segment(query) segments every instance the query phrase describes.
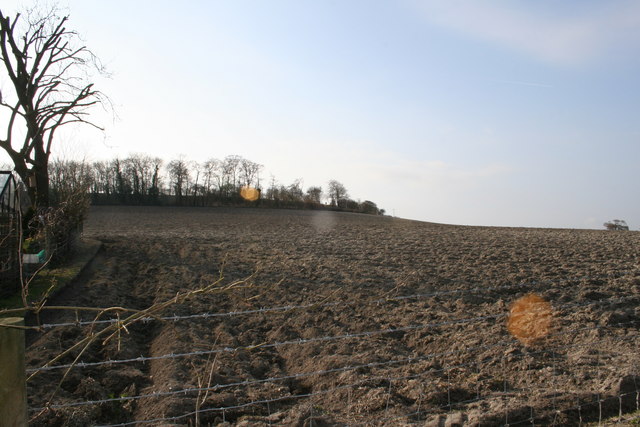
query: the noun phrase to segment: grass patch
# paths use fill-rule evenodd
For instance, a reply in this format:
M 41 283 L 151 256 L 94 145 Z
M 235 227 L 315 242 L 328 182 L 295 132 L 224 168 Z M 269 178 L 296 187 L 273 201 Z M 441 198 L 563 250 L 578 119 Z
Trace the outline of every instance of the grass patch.
M 80 241 L 77 249 L 67 262 L 54 268 L 46 268 L 39 272 L 31 281 L 29 288 L 28 303 L 39 302 L 49 291 L 49 297 L 54 295 L 77 278 L 80 273 L 95 255 L 101 244 L 96 241 Z M 0 299 L 0 317 L 4 317 L 3 310 L 15 309 L 23 307 L 21 293 L 19 292 L 11 296 Z M 5 315 L 14 317 L 25 314 L 13 312 Z

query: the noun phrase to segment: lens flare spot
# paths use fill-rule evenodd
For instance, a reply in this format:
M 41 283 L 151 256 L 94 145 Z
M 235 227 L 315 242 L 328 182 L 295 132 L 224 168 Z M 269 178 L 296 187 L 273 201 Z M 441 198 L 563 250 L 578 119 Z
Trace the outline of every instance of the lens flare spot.
M 325 211 L 318 211 L 313 213 L 312 222 L 311 220 L 313 226 L 318 233 L 324 233 L 332 231 L 335 227 L 336 223 L 336 219 L 333 212 Z
M 244 199 L 248 201 L 257 201 L 260 195 L 260 191 L 254 188 L 245 186 L 241 188 L 240 192 L 240 196 Z
M 529 294 L 522 297 L 513 303 L 510 309 L 507 325 L 509 332 L 523 344 L 529 346 L 534 344 L 549 334 L 551 329 L 552 321 L 552 309 L 551 304 L 536 294 Z

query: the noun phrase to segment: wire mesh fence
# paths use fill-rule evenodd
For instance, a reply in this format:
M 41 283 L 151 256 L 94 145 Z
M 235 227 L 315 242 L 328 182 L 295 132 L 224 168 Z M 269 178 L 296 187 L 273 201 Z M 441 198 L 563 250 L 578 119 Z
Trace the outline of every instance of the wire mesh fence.
M 49 383 L 60 383 L 62 391 L 52 401 L 31 399 L 31 413 L 36 421 L 44 414 L 68 411 L 98 413 L 108 426 L 179 424 L 189 425 L 243 422 L 247 424 L 354 425 L 455 425 L 583 424 L 613 417 L 620 422 L 638 418 L 640 409 L 639 293 L 637 270 L 612 275 L 517 283 L 486 287 L 461 284 L 460 288 L 358 301 L 340 297 L 318 303 L 260 307 L 242 310 L 172 314 L 138 318 L 138 324 L 122 328 L 148 330 L 155 327 L 172 336 L 186 336 L 196 331 L 215 330 L 230 324 L 238 326 L 277 315 L 283 330 L 253 333 L 238 327 L 236 336 L 225 342 L 218 337 L 212 342 L 193 338 L 191 347 L 153 349 L 153 353 L 119 357 L 132 351 L 114 352 L 112 358 L 97 359 L 95 353 L 30 367 L 28 373 L 45 376 Z M 510 302 L 533 292 L 550 302 L 552 323 L 534 343 L 525 340 L 507 326 L 514 313 Z M 88 379 L 99 373 L 121 378 L 139 375 L 163 377 L 169 369 L 171 381 L 145 382 L 113 394 L 91 388 Z M 365 316 L 372 305 L 396 312 L 423 313 L 418 322 L 390 324 L 371 322 L 344 323 L 337 318 L 338 313 L 352 313 L 354 319 Z M 121 317 L 94 320 L 77 315 L 75 321 L 40 325 L 43 332 L 91 334 L 122 321 Z M 580 291 L 582 283 L 617 282 L 628 291 L 612 297 Z M 313 327 L 289 331 L 286 324 L 301 311 L 314 313 L 319 320 Z M 575 298 L 556 298 L 558 289 L 576 288 Z M 541 320 L 534 306 L 531 319 L 533 326 Z M 84 390 L 85 399 L 77 399 L 79 389 Z

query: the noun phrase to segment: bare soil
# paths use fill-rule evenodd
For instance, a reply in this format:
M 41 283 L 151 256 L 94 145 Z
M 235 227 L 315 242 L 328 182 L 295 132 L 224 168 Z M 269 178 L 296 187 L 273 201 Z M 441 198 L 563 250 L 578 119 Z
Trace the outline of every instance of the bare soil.
M 93 207 L 83 234 L 102 241 L 105 246 L 79 281 L 49 304 L 75 306 L 144 308 L 190 289 L 199 289 L 223 277 L 220 287 L 250 276 L 246 285 L 227 293 L 200 295 L 186 303 L 173 305 L 164 316 L 215 315 L 187 319 L 140 322 L 107 343 L 94 343 L 79 359 L 85 363 L 145 357 L 153 360 L 76 367 L 60 382 L 64 370 L 41 371 L 28 383 L 32 425 L 81 426 L 96 424 L 195 425 L 197 408 L 201 425 L 228 423 L 242 425 L 460 425 L 545 424 L 572 425 L 638 409 L 639 370 L 640 232 L 450 226 L 391 218 L 333 212 L 211 208 Z M 506 326 L 510 307 L 518 298 L 533 293 L 551 305 L 551 313 L 537 325 L 546 329 L 533 340 L 516 339 Z M 38 368 L 91 331 L 90 326 L 55 327 L 29 339 L 27 367 Z M 48 316 L 45 321 L 55 323 L 89 318 L 71 311 Z M 39 412 L 57 387 L 51 409 Z M 107 399 L 102 403 L 65 406 L 69 404 Z M 189 391 L 209 386 L 209 392 Z M 70 355 L 57 364 L 74 361 Z

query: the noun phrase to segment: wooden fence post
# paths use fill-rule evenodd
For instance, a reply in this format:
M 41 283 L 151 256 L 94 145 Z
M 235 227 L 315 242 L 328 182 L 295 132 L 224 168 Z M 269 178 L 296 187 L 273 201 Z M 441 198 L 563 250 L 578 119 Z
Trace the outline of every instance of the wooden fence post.
M 24 326 L 24 318 L 0 318 L 0 422 L 3 426 L 18 427 L 28 426 L 27 413 L 25 358 L 25 338 L 24 329 L 5 326 Z

